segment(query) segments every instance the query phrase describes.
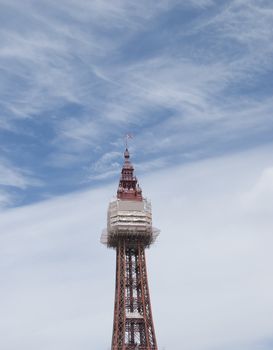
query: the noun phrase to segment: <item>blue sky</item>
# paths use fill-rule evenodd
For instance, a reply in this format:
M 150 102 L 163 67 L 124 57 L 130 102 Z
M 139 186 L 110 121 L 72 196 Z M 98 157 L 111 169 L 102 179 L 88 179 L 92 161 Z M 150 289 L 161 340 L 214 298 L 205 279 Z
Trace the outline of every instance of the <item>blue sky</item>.
M 131 147 L 140 171 L 147 172 L 174 164 L 181 164 L 228 153 L 233 153 L 272 142 L 273 121 L 272 114 L 272 66 L 273 61 L 272 4 L 268 1 L 160 1 L 156 2 L 104 1 L 27 1 L 1 0 L 0 64 L 1 74 L 0 90 L 1 115 L 0 119 L 1 135 L 1 207 L 18 206 L 90 186 L 116 178 L 123 146 L 123 135 L 130 131 L 136 137 Z
M 135 136 L 130 142 L 130 150 L 144 194 L 152 199 L 154 222 L 162 231 L 158 244 L 148 252 L 153 310 L 160 349 L 181 350 L 181 346 L 193 350 L 272 350 L 273 289 L 270 267 L 273 263 L 272 253 L 273 159 L 273 6 L 272 1 L 252 0 L 215 1 L 211 0 L 156 1 L 104 0 L 91 1 L 79 0 L 0 0 L 0 228 L 1 252 L 0 271 L 4 281 L 0 306 L 4 312 L 0 318 L 2 348 L 9 350 L 26 349 L 108 349 L 111 339 L 114 286 L 114 255 L 98 243 L 101 229 L 105 226 L 107 205 L 117 186 L 124 147 L 124 135 L 129 132 Z M 176 320 L 176 326 L 169 328 L 170 320 Z M 165 276 L 174 276 L 175 280 L 166 281 Z M 158 265 L 165 274 L 158 274 Z

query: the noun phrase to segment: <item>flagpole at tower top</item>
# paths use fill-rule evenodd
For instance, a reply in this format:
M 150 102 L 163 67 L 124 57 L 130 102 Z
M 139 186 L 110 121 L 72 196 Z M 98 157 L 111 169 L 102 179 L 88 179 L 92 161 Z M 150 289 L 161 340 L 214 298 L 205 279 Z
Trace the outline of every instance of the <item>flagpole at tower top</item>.
M 133 135 L 131 133 L 127 133 L 124 138 L 125 144 L 125 148 L 128 149 L 128 140 L 133 138 Z

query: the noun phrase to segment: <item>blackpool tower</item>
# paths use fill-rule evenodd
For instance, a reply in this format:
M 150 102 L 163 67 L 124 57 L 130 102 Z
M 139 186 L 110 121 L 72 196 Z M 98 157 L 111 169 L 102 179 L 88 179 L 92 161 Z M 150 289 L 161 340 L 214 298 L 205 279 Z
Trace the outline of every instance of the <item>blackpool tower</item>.
M 107 228 L 102 235 L 101 242 L 116 250 L 116 278 L 114 312 L 112 343 L 111 350 L 158 350 L 153 322 L 148 283 L 145 255 L 145 248 L 148 248 L 155 240 L 159 232 L 158 230 L 152 227 L 152 221 L 151 204 L 142 195 L 142 191 L 134 174 L 134 168 L 130 161 L 130 156 L 127 147 L 124 153 L 124 163 L 122 169 L 116 198 L 109 203 L 107 222 Z

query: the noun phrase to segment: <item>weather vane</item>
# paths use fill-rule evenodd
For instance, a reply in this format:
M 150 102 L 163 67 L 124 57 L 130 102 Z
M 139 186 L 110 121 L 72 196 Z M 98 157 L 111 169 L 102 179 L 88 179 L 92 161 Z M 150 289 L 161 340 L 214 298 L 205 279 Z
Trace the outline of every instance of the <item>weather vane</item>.
M 125 146 L 127 150 L 128 148 L 128 140 L 133 138 L 133 135 L 129 133 L 128 132 L 125 136 Z

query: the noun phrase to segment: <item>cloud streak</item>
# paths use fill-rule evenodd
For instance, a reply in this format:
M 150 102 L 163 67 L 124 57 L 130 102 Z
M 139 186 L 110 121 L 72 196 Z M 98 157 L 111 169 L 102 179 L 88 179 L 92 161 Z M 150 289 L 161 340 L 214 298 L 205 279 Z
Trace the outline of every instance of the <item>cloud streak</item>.
M 2 72 L 0 86 L 1 120 L 0 125 L 9 149 L 11 139 L 16 136 L 20 145 L 38 144 L 37 155 L 31 162 L 40 164 L 34 170 L 27 154 L 22 155 L 25 168 L 37 172 L 36 177 L 46 177 L 47 191 L 52 192 L 56 178 L 63 177 L 67 169 L 75 180 L 65 191 L 77 188 L 88 178 L 92 180 L 110 178 L 115 173 L 111 163 L 94 172 L 94 166 L 112 152 L 120 152 L 121 136 L 131 130 L 136 136 L 133 146 L 138 149 L 136 162 L 165 166 L 172 163 L 174 153 L 177 162 L 182 163 L 251 147 L 272 141 L 270 135 L 273 125 L 271 114 L 272 106 L 272 86 L 270 77 L 272 64 L 272 6 L 266 2 L 244 1 L 229 1 L 219 5 L 213 1 L 188 1 L 181 4 L 176 1 L 145 2 L 118 1 L 109 3 L 105 1 L 87 3 L 71 0 L 57 3 L 27 1 L 24 5 L 18 1 L 2 2 L 2 16 L 8 18 L 10 13 L 14 14 L 16 22 L 1 21 L 1 31 L 0 68 Z M 2 156 L 16 164 L 18 160 L 15 154 L 9 151 Z M 89 174 L 85 173 L 90 163 Z

